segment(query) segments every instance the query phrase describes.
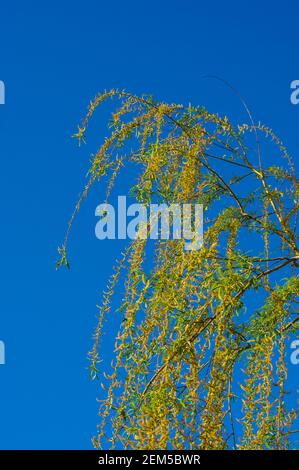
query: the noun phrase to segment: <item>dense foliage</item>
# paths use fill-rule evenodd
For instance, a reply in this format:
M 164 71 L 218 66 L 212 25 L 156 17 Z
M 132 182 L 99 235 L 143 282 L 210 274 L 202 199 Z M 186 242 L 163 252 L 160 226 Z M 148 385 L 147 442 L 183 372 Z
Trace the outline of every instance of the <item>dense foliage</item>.
M 118 103 L 110 123 L 110 133 L 93 158 L 89 174 L 90 178 L 70 221 L 59 264 L 67 264 L 67 241 L 74 218 L 91 185 L 108 175 L 107 196 L 108 201 L 117 176 L 127 164 L 133 164 L 139 171 L 139 181 L 130 189 L 136 200 L 148 204 L 152 201 L 204 204 L 204 245 L 199 251 L 185 251 L 183 240 L 153 241 L 138 239 L 130 243 L 116 264 L 100 307 L 90 359 L 91 375 L 102 383 L 98 432 L 93 441 L 95 447 L 146 449 L 247 449 L 288 448 L 297 412 L 288 405 L 297 401 L 286 399 L 287 364 L 288 358 L 286 352 L 299 319 L 296 306 L 299 302 L 299 254 L 297 228 L 299 184 L 291 158 L 279 140 L 269 128 L 254 123 L 249 112 L 249 124 L 232 125 L 227 118 L 210 113 L 205 108 L 155 102 L 148 96 L 136 97 L 124 91 L 114 90 L 98 95 L 91 103 L 87 114 L 75 137 L 84 141 L 87 125 L 96 108 L 106 100 L 113 99 Z M 119 314 L 119 329 L 114 350 L 115 358 L 110 368 L 104 354 L 100 372 L 101 336 L 109 326 L 105 321 Z M 125 272 L 125 294 L 117 313 L 111 302 L 113 294 L 120 286 Z

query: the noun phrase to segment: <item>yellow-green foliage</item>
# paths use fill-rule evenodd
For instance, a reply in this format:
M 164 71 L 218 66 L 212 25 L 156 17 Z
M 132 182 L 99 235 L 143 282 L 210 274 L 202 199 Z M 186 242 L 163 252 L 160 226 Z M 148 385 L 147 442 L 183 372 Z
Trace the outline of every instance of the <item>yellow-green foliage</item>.
M 183 240 L 158 241 L 147 251 L 148 240 L 135 240 L 129 245 L 116 266 L 100 307 L 93 349 L 90 354 L 90 374 L 102 381 L 98 432 L 92 441 L 95 447 L 146 449 L 215 449 L 238 448 L 246 449 L 287 448 L 291 427 L 297 412 L 288 410 L 285 402 L 287 373 L 286 362 L 286 348 L 289 336 L 296 328 L 298 318 L 294 313 L 294 304 L 298 302 L 299 280 L 296 273 L 299 263 L 296 229 L 298 210 L 299 185 L 292 162 L 284 147 L 271 130 L 259 124 L 233 126 L 229 121 L 202 108 L 155 102 L 148 96 L 136 97 L 124 91 L 114 90 L 97 95 L 75 137 L 83 141 L 90 118 L 98 106 L 107 99 L 115 99 L 120 105 L 112 115 L 111 132 L 94 157 L 90 169 L 90 179 L 76 207 L 69 225 L 65 241 L 60 251 L 62 264 L 67 264 L 66 249 L 72 221 L 90 187 L 104 175 L 108 175 L 107 201 L 119 171 L 129 162 L 134 162 L 140 169 L 138 183 L 131 189 L 138 201 L 195 202 L 204 204 L 205 222 L 204 246 L 198 251 L 185 252 Z M 104 372 L 98 370 L 101 353 L 100 339 L 107 317 L 119 315 L 111 310 L 111 298 L 118 285 L 122 269 L 126 273 L 125 296 L 120 308 L 119 329 L 114 349 L 115 357 L 111 367 Z M 277 153 L 278 166 L 264 165 L 272 151 Z M 151 268 L 145 269 L 145 254 L 152 255 Z M 261 142 L 269 139 L 273 146 L 264 151 Z

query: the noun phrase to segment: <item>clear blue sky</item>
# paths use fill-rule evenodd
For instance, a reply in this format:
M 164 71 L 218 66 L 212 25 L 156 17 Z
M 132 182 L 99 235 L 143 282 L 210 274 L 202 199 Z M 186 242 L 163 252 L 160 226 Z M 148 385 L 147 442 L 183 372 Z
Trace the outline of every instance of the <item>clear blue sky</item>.
M 71 138 L 91 98 L 101 89 L 115 87 L 125 88 L 135 93 L 148 93 L 166 101 L 202 104 L 214 111 L 247 120 L 237 98 L 220 83 L 202 78 L 205 74 L 216 74 L 231 82 L 246 97 L 255 117 L 274 128 L 286 143 L 298 162 L 299 126 L 299 106 L 290 104 L 290 82 L 299 78 L 298 42 L 299 38 L 299 2 L 223 1 L 204 2 L 198 0 L 104 1 L 13 1 L 0 3 L 0 79 L 6 84 L 6 104 L 0 107 L 0 152 L 1 160 L 0 183 L 1 224 L 0 239 L 1 254 L 0 339 L 6 344 L 6 364 L 0 367 L 0 448 L 91 448 L 90 438 L 97 427 L 97 386 L 88 379 L 86 357 L 95 323 L 96 307 L 118 251 L 117 244 L 102 245 L 94 236 L 94 210 L 99 198 L 95 191 L 84 206 L 72 233 L 70 247 L 72 270 L 55 272 L 56 250 L 63 237 L 66 224 L 77 195 L 84 184 L 90 153 L 95 150 L 105 133 L 104 122 L 100 115 L 95 122 L 93 137 L 89 145 L 79 148 Z

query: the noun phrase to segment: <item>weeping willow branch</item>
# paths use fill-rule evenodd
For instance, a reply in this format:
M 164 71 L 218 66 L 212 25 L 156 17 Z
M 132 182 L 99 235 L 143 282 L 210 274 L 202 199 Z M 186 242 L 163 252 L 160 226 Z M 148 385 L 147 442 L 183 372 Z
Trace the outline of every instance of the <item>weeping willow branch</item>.
M 139 97 L 122 90 L 110 90 L 98 95 L 90 104 L 86 115 L 75 136 L 80 143 L 85 142 L 89 122 L 96 110 L 107 100 L 116 100 L 109 125 L 110 133 L 94 155 L 89 168 L 89 180 L 76 205 L 61 247 L 59 265 L 68 265 L 68 244 L 74 220 L 92 185 L 107 177 L 106 202 L 113 197 L 116 180 L 129 165 L 138 183 L 127 189 L 136 200 L 147 205 L 153 202 L 204 204 L 204 245 L 198 250 L 186 252 L 183 240 L 153 241 L 135 239 L 117 264 L 99 308 L 98 322 L 94 335 L 94 345 L 89 355 L 91 377 L 101 381 L 98 431 L 92 442 L 96 448 L 171 449 L 284 449 L 289 447 L 297 414 L 292 409 L 292 401 L 287 399 L 287 347 L 290 336 L 295 330 L 298 319 L 292 317 L 294 305 L 298 302 L 299 282 L 297 270 L 299 266 L 298 235 L 296 231 L 299 207 L 299 183 L 292 160 L 281 142 L 270 128 L 254 123 L 248 107 L 250 124 L 232 125 L 227 118 L 208 112 L 205 108 L 157 102 L 147 95 Z M 118 324 L 117 339 L 111 338 L 110 352 L 102 351 L 100 337 L 105 332 L 109 337 L 109 321 Z M 118 294 L 121 287 L 125 292 L 123 300 Z M 271 156 L 275 151 L 277 160 L 271 163 Z M 115 356 L 110 367 L 106 359 Z M 125 276 L 124 286 L 120 274 L 122 270 Z

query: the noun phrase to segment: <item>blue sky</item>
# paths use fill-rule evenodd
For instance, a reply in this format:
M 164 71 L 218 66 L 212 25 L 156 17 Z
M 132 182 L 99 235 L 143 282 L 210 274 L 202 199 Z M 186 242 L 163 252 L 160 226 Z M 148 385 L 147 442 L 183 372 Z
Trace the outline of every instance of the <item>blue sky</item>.
M 6 85 L 6 104 L 0 107 L 0 152 L 1 160 L 0 183 L 1 224 L 0 239 L 1 255 L 0 338 L 6 346 L 6 364 L 0 367 L 0 449 L 91 448 L 90 439 L 97 427 L 96 383 L 89 382 L 86 359 L 95 322 L 96 305 L 105 286 L 119 248 L 117 244 L 102 244 L 94 236 L 94 211 L 101 194 L 95 190 L 84 206 L 75 224 L 70 243 L 72 271 L 55 271 L 56 253 L 77 196 L 84 184 L 90 156 L 105 134 L 104 120 L 99 114 L 93 123 L 90 143 L 80 149 L 71 137 L 84 114 L 89 101 L 98 91 L 114 87 L 125 88 L 134 93 L 148 93 L 167 101 L 199 104 L 239 120 L 247 119 L 238 99 L 220 83 L 203 77 L 210 74 L 217 75 L 232 83 L 246 98 L 255 118 L 274 128 L 298 161 L 299 127 L 299 107 L 290 103 L 290 82 L 299 78 L 298 50 L 299 30 L 298 25 L 299 3 L 294 1 L 278 4 L 253 0 L 244 2 L 155 0 L 147 1 L 53 1 L 49 2 L 27 1 L 0 2 L 0 78 Z

